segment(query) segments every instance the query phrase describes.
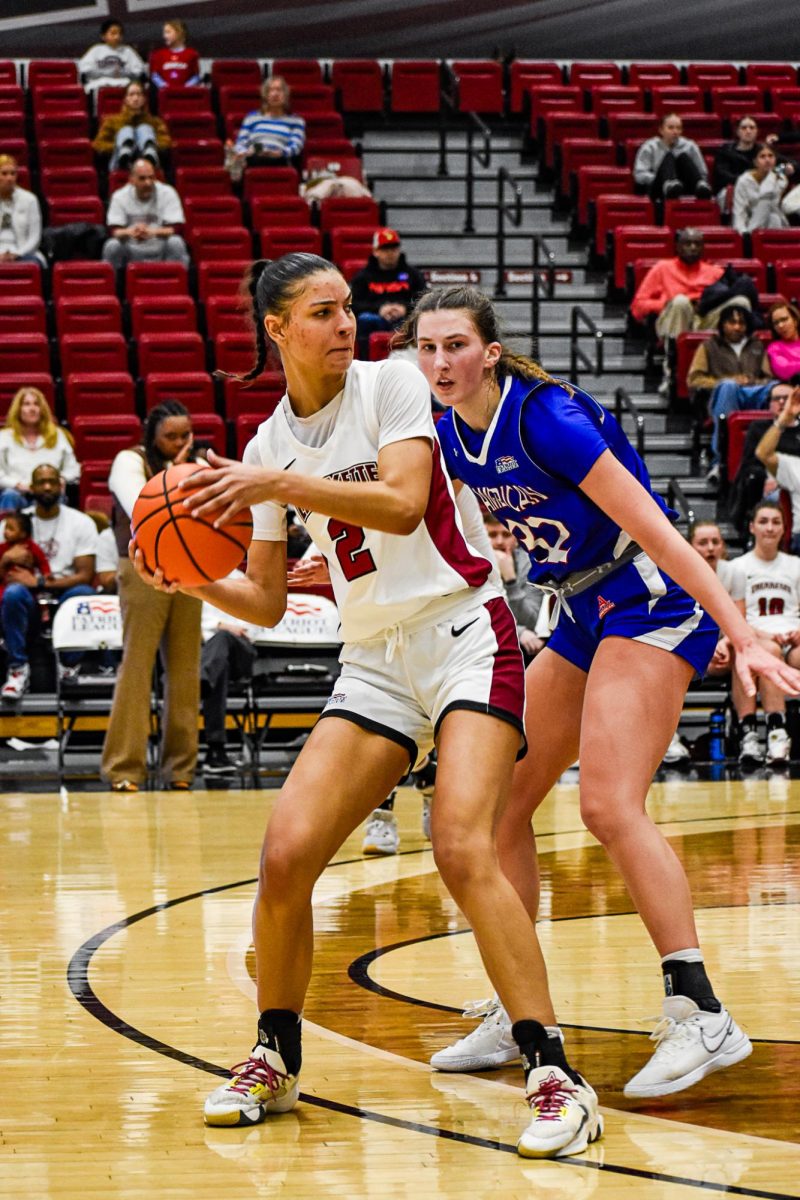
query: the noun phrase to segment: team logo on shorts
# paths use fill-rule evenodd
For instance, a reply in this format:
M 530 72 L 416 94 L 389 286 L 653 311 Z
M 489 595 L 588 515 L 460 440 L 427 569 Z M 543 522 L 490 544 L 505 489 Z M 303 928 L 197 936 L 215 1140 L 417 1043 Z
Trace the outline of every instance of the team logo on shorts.
M 499 456 L 495 461 L 495 470 L 500 474 L 519 468 L 519 464 L 516 458 L 510 455 Z
M 346 701 L 346 693 L 333 693 L 328 700 L 325 707 L 332 705 L 341 704 Z
M 607 614 L 610 611 L 615 607 L 615 603 L 612 601 L 604 599 L 602 596 L 598 595 L 597 599 L 598 605 L 598 617 L 602 620 Z

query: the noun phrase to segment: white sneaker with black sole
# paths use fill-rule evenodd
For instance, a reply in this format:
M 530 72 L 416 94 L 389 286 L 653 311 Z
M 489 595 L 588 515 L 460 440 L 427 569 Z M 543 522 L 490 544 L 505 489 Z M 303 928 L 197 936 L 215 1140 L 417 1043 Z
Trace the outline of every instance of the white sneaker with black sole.
M 770 729 L 767 735 L 766 762 L 770 764 L 788 763 L 791 753 L 791 740 L 785 727 L 781 726 Z
M 496 998 L 465 1006 L 464 1014 L 466 1018 L 484 1016 L 481 1024 L 470 1033 L 450 1046 L 434 1054 L 430 1060 L 431 1066 L 438 1071 L 462 1072 L 494 1069 L 519 1058 L 521 1050 L 511 1034 L 511 1022 L 505 1010 Z
M 526 1100 L 532 1112 L 531 1122 L 519 1138 L 517 1148 L 519 1155 L 528 1158 L 557 1158 L 579 1153 L 603 1134 L 603 1120 L 598 1110 L 598 1097 L 588 1083 L 580 1077 L 580 1083 L 573 1081 L 560 1067 L 544 1066 L 530 1070 L 527 1076 Z
M 748 1037 L 737 1025 L 724 1007 L 717 1013 L 703 1011 L 687 996 L 670 996 L 663 1001 L 663 1015 L 650 1037 L 657 1044 L 650 1061 L 624 1086 L 624 1096 L 635 1098 L 648 1098 L 665 1096 L 689 1088 L 710 1074 L 741 1061 L 752 1053 L 752 1046 Z
M 753 729 L 748 729 L 741 737 L 739 753 L 739 762 L 744 765 L 751 764 L 758 764 L 764 762 L 764 754 L 757 730 Z

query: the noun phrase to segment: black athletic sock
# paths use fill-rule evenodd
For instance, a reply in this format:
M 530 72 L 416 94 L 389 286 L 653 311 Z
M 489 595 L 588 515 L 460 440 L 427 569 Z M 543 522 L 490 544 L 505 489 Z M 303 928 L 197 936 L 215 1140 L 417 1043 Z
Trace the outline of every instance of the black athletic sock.
M 377 811 L 387 811 L 392 812 L 394 808 L 395 796 L 394 790 L 378 807 Z
M 743 733 L 752 732 L 757 732 L 757 718 L 756 714 L 750 714 L 740 719 L 740 726 Z
M 770 731 L 776 728 L 785 728 L 785 714 L 782 712 L 770 712 L 767 716 L 767 730 Z
M 258 1022 L 258 1041 L 270 1049 L 278 1052 L 282 1058 L 289 1074 L 295 1075 L 299 1074 L 302 1059 L 301 1046 L 301 1019 L 298 1013 L 291 1010 L 277 1009 L 268 1009 L 261 1013 Z
M 540 1022 L 533 1020 L 521 1020 L 512 1024 L 512 1035 L 520 1048 L 524 1072 L 526 1077 L 530 1070 L 543 1066 L 559 1067 L 577 1084 L 582 1083 L 581 1076 L 569 1066 L 561 1039 L 556 1035 L 551 1036 Z
M 687 962 L 667 958 L 661 965 L 664 979 L 665 995 L 669 997 L 675 995 L 685 996 L 693 1000 L 701 1010 L 716 1013 L 720 1012 L 722 1007 L 714 994 L 713 988 L 708 978 L 703 961 Z

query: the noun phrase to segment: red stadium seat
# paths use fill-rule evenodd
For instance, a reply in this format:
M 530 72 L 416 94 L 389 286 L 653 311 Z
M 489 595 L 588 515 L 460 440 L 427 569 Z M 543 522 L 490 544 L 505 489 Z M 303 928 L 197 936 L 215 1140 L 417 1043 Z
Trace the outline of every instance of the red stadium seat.
M 28 64 L 26 74 L 26 86 L 32 92 L 42 87 L 57 86 L 64 84 L 73 84 L 79 82 L 76 62 L 68 60 L 33 60 Z
M 224 88 L 230 86 L 245 86 L 253 88 L 258 91 L 262 81 L 261 69 L 257 61 L 236 59 L 232 60 L 220 59 L 215 59 L 212 64 L 211 71 L 211 83 L 213 88 L 220 92 Z
M 246 447 L 255 436 L 259 426 L 264 418 L 259 414 L 255 413 L 241 414 L 235 419 L 236 443 L 236 456 L 241 459 Z
M 539 139 L 543 136 L 543 122 L 546 115 L 551 112 L 563 112 L 572 111 L 578 113 L 583 112 L 583 96 L 581 89 L 564 85 L 542 84 L 529 88 L 529 133 L 532 138 Z
M 737 120 L 746 113 L 751 114 L 764 109 L 763 92 L 755 86 L 741 87 L 720 86 L 711 88 L 711 108 L 724 120 Z
M 42 285 L 41 270 L 36 262 L 2 261 L 0 265 L 0 296 L 42 296 Z
M 306 134 L 306 141 L 317 142 L 322 139 L 327 140 L 345 138 L 345 134 L 343 116 L 338 112 L 313 112 L 305 114 Z
M 251 332 L 250 316 L 249 307 L 245 304 L 240 296 L 234 293 L 223 295 L 210 295 L 205 303 L 205 318 L 207 333 L 211 339 L 215 339 L 220 333 L 227 332 L 239 333 L 244 332 Z
M 330 197 L 320 203 L 320 227 L 323 233 L 342 225 L 351 226 L 362 225 L 376 227 L 380 225 L 380 211 L 378 203 L 370 197 Z
M 218 414 L 211 412 L 192 412 L 192 425 L 195 441 L 200 444 L 204 443 L 210 445 L 218 454 L 225 455 L 227 450 L 225 422 Z
M 221 165 L 214 167 L 178 167 L 175 173 L 175 181 L 176 187 L 182 199 L 190 196 L 203 194 L 217 196 L 224 194 L 232 194 L 232 185 L 229 173 Z
M 194 331 L 161 333 L 157 332 L 143 333 L 138 340 L 138 374 L 144 378 L 153 373 L 203 372 L 206 368 L 204 344 L 199 334 Z
M 16 65 L 13 61 L 8 60 L 0 61 L 0 83 L 11 85 L 18 85 L 18 81 Z
M 29 152 L 27 142 L 24 137 L 4 137 L 2 142 L 3 148 L 3 153 L 10 155 L 15 159 L 19 167 L 23 166 L 27 167 L 29 162 Z
M 618 227 L 614 240 L 614 264 L 613 283 L 617 291 L 625 292 L 627 283 L 627 271 L 639 258 L 661 258 L 671 256 L 674 252 L 674 239 L 672 233 L 665 228 L 649 225 L 632 225 Z
M 246 201 L 252 201 L 256 196 L 283 195 L 295 196 L 299 194 L 299 172 L 292 166 L 270 167 L 260 167 L 256 166 L 247 168 L 244 175 L 243 194 Z
M 82 166 L 55 170 L 51 168 L 42 170 L 40 174 L 41 191 L 47 200 L 63 197 L 88 196 L 96 198 L 98 194 L 98 176 L 94 167 Z
M 356 273 L 364 268 L 368 260 L 369 255 L 371 251 L 365 247 L 360 257 L 358 256 L 342 260 L 337 265 L 347 282 L 351 282 Z
M 719 206 L 715 201 L 683 197 L 668 199 L 664 203 L 663 223 L 674 231 L 691 226 L 715 225 L 720 223 L 721 217 Z
M 331 82 L 337 95 L 337 107 L 344 113 L 381 113 L 384 108 L 384 83 L 383 72 L 379 63 L 375 60 L 364 59 L 337 60 L 332 65 Z
M 551 169 L 555 169 L 557 149 L 565 138 L 597 139 L 599 119 L 596 115 L 566 111 L 547 113 L 544 118 L 544 146 L 543 159 L 545 166 Z
M 713 331 L 695 331 L 679 334 L 676 340 L 676 354 L 675 373 L 676 395 L 679 400 L 686 400 L 689 396 L 689 390 L 687 380 L 687 374 L 695 353 L 699 345 L 713 337 Z
M 770 91 L 776 87 L 794 87 L 797 83 L 797 71 L 794 65 L 787 63 L 774 63 L 758 62 L 745 65 L 745 84 L 759 87 L 766 91 Z
M 372 240 L 375 233 L 375 227 L 365 226 L 340 226 L 330 231 L 331 257 L 337 266 L 341 266 L 346 260 L 355 259 L 366 261 L 372 251 Z
M 125 298 L 129 303 L 139 296 L 149 296 L 155 294 L 162 296 L 188 296 L 188 273 L 185 266 L 178 262 L 131 262 L 127 264 L 125 275 Z
M 751 237 L 753 256 L 768 264 L 783 260 L 797 261 L 800 257 L 800 229 L 796 228 L 786 229 L 761 229 L 753 231 Z
M 795 120 L 800 109 L 800 87 L 796 86 L 789 87 L 776 87 L 772 89 L 772 106 L 774 111 L 784 119 Z
M 121 308 L 118 298 L 112 294 L 102 294 L 95 296 L 90 292 L 79 295 L 67 295 L 57 300 L 55 307 L 56 325 L 59 338 L 63 338 L 66 334 L 122 333 Z
M 114 86 L 104 86 L 97 89 L 95 96 L 95 109 L 98 122 L 102 122 L 106 116 L 118 114 L 124 102 L 125 88 Z
M 471 60 L 469 61 L 455 61 L 451 65 L 457 84 L 457 109 L 461 112 L 473 112 L 500 115 L 504 110 L 503 69 L 500 63 L 488 60 L 482 61 Z
M 272 62 L 271 75 L 283 77 L 291 87 L 293 95 L 296 87 L 307 85 L 322 85 L 324 81 L 322 67 L 317 59 L 299 59 L 277 58 Z
M 760 294 L 766 292 L 767 286 L 767 273 L 765 265 L 759 260 L 754 258 L 730 257 L 727 261 L 737 273 L 750 275 L 753 279 Z
M 49 224 L 53 226 L 60 226 L 73 223 L 86 222 L 93 224 L 105 225 L 105 210 L 103 204 L 97 196 L 80 195 L 67 196 L 60 195 L 48 198 L 48 216 Z
M 576 217 L 578 224 L 584 228 L 588 226 L 590 218 L 590 205 L 594 203 L 598 196 L 605 194 L 633 194 L 633 180 L 630 170 L 624 167 L 610 166 L 589 166 L 580 166 L 577 173 L 578 178 Z
M 609 114 L 607 118 L 609 137 L 618 147 L 622 146 L 630 140 L 635 139 L 638 145 L 656 134 L 658 122 L 654 115 L 643 112 L 623 111 Z
M 705 92 L 713 93 L 713 89 L 735 88 L 740 84 L 739 69 L 731 63 L 715 62 L 705 62 L 701 63 L 689 63 L 686 69 L 687 82 L 690 86 L 698 87 Z
M 40 167 L 58 169 L 66 167 L 94 166 L 94 161 L 92 147 L 87 138 L 73 138 L 65 140 L 50 142 L 39 142 L 38 149 Z
M 700 111 L 685 111 L 680 113 L 683 126 L 683 135 L 697 141 L 705 139 L 714 139 L 718 142 L 722 137 L 722 122 L 718 114 L 712 113 L 708 114 Z
M 19 335 L 45 335 L 47 331 L 45 303 L 41 296 L 33 295 L 5 294 L 0 296 L 0 337 Z
M 86 93 L 79 84 L 53 84 L 44 88 L 40 88 L 32 93 L 32 105 L 34 116 L 46 114 L 58 114 L 64 112 L 81 112 L 88 116 Z
M 174 114 L 170 117 L 169 124 L 170 134 L 175 141 L 181 143 L 215 139 L 218 134 L 217 120 L 212 112 L 188 112 L 190 113 Z
M 132 335 L 138 339 L 145 333 L 192 332 L 197 332 L 197 320 L 194 300 L 189 295 L 162 295 L 150 293 L 137 296 L 130 301 Z
M 213 113 L 211 102 L 211 92 L 207 87 L 199 86 L 188 86 L 175 88 L 167 87 L 160 89 L 157 95 L 158 113 L 169 125 L 171 117 L 192 114 Z
M 626 225 L 648 226 L 654 223 L 654 203 L 647 197 L 628 194 L 606 194 L 597 197 L 595 208 L 596 214 L 594 250 L 598 258 L 603 258 L 610 254 L 611 248 L 610 236 L 618 227 Z
M 298 195 L 270 195 L 266 196 L 255 196 L 250 205 L 252 227 L 257 230 L 273 227 L 308 226 L 310 222 L 310 211 L 308 203 Z
M 800 257 L 795 261 L 780 261 L 774 264 L 775 282 L 776 290 L 796 305 L 800 296 Z M 767 290 L 763 288 L 758 290 Z
M 94 260 L 79 258 L 70 262 L 53 264 L 53 300 L 63 300 L 66 296 L 107 295 L 112 296 L 116 294 L 116 283 L 113 266 L 109 263 L 98 263 Z
M 224 332 L 219 334 L 214 341 L 215 361 L 216 369 L 231 374 L 239 375 L 246 374 L 253 367 L 256 357 L 255 339 L 252 331 L 243 331 L 239 333 Z
M 35 138 L 37 142 L 50 142 L 74 139 L 80 137 L 89 137 L 89 121 L 88 114 L 85 109 L 63 110 L 35 115 L 34 121 Z
M 561 196 L 567 197 L 576 194 L 577 186 L 576 173 L 582 165 L 615 165 L 616 144 L 609 140 L 574 138 L 567 138 L 562 141 L 560 149 L 561 164 L 560 183 Z
M 389 357 L 392 339 L 394 335 L 391 331 L 375 331 L 369 335 L 368 344 L 368 357 L 369 361 L 380 361 Z
M 128 372 L 128 350 L 126 342 L 121 333 L 109 333 L 77 334 L 65 334 L 59 341 L 59 352 L 62 375 L 66 377 L 74 373 Z
M 140 438 L 141 426 L 138 417 L 128 414 L 98 415 L 94 414 L 89 416 L 76 416 L 70 428 L 74 438 L 76 456 L 79 461 L 112 462 L 117 453 L 136 444 Z
M 118 170 L 110 171 L 108 175 L 108 195 L 111 196 L 117 190 L 122 187 L 127 185 L 129 181 L 129 171 L 120 169 Z M 160 168 L 155 168 L 155 174 L 158 181 L 164 182 L 165 178 L 164 171 Z
M 11 334 L 0 338 L 0 375 L 19 374 L 44 374 L 50 372 L 50 356 L 48 340 L 44 333 L 33 334 Z
M 192 228 L 242 225 L 242 212 L 241 203 L 237 197 L 231 194 L 216 195 L 204 194 L 186 196 L 183 200 L 187 228 Z
M 659 119 L 666 114 L 673 112 L 680 114 L 686 111 L 702 111 L 704 107 L 704 99 L 702 89 L 698 87 L 680 86 L 668 86 L 657 86 L 651 89 L 652 104 L 654 112 Z
M 24 387 L 36 388 L 43 393 L 52 411 L 55 411 L 55 391 L 52 376 L 48 373 L 26 372 L 22 373 L 10 371 L 0 375 L 0 421 L 4 420 L 11 402 L 18 391 Z
M 4 146 L 10 140 L 24 140 L 26 135 L 24 113 L 16 112 L 0 111 L 0 140 Z
M 260 108 L 261 100 L 259 84 L 255 86 L 238 84 L 231 86 L 226 86 L 221 89 L 219 95 L 220 112 L 226 120 L 232 116 L 239 125 L 245 115 Z
M 67 421 L 71 426 L 76 416 L 106 415 L 110 413 L 135 415 L 135 398 L 134 381 L 128 373 L 107 371 L 95 373 L 74 373 L 67 376 L 64 382 Z
M 591 92 L 591 100 L 592 110 L 600 116 L 608 116 L 615 112 L 621 111 L 644 112 L 645 105 L 643 90 L 635 86 L 611 85 L 604 85 L 598 87 Z
M 303 84 L 291 86 L 291 111 L 306 118 L 311 114 L 319 114 L 328 112 L 335 113 L 335 98 L 333 88 L 328 85 L 320 84 Z
M 512 114 L 524 113 L 530 87 L 546 84 L 558 85 L 563 83 L 563 75 L 561 67 L 554 61 L 536 61 L 514 60 L 511 64 L 509 74 L 509 107 Z
M 571 85 L 579 87 L 585 90 L 593 90 L 596 86 L 606 84 L 620 84 L 622 80 L 622 74 L 620 66 L 613 62 L 572 62 L 569 73 L 569 81 Z
M 668 86 L 680 84 L 680 69 L 675 63 L 662 63 L 646 61 L 647 62 L 634 62 L 629 65 L 627 74 L 629 84 L 643 87 L 648 90 L 655 86 Z
M 755 410 L 741 410 L 732 412 L 726 417 L 727 431 L 727 448 L 726 471 L 728 479 L 733 479 L 737 472 L 742 458 L 747 431 L 751 424 L 756 421 L 764 421 L 769 419 L 769 413 L 757 409 Z M 785 494 L 781 493 L 781 502 Z
M 145 405 L 148 412 L 154 407 L 166 400 L 172 399 L 177 400 L 185 406 L 190 413 L 213 413 L 215 408 L 213 380 L 206 372 L 152 372 L 145 376 Z
M 242 384 L 237 379 L 226 378 L 223 383 L 224 406 L 227 419 L 235 421 L 242 415 L 255 416 L 262 420 L 270 416 L 280 402 L 286 389 L 285 377 L 278 371 L 262 373 L 252 384 Z
M 347 154 L 321 155 L 307 153 L 305 159 L 305 169 L 309 178 L 324 171 L 332 171 L 342 176 L 348 176 L 364 182 L 363 170 L 361 160 L 352 152 Z
M 704 257 L 713 260 L 726 260 L 730 257 L 742 258 L 742 236 L 732 228 L 720 224 L 714 225 L 692 224 L 703 234 L 704 242 Z
M 222 143 L 219 139 L 209 138 L 204 140 L 175 142 L 172 148 L 173 161 L 176 168 L 187 167 L 217 167 L 223 164 L 224 158 L 224 151 Z
M 243 280 L 251 265 L 251 257 L 235 261 L 206 261 L 199 264 L 197 270 L 199 298 L 205 303 L 213 295 L 235 296 L 239 293 Z
M 5 83 L 0 75 L 0 113 L 25 115 L 25 92 L 17 83 Z
M 329 164 L 334 161 L 338 161 L 340 165 L 337 169 L 337 173 L 342 174 L 348 173 L 341 164 L 343 160 L 350 160 L 356 157 L 356 149 L 352 142 L 345 138 L 308 138 L 303 149 L 302 159 L 306 173 L 310 172 L 310 162 L 321 157 Z
M 321 234 L 319 229 L 311 226 L 289 226 L 285 227 L 273 226 L 274 227 L 257 230 L 257 234 L 261 249 L 261 257 L 276 258 L 288 253 L 305 252 L 316 254 L 321 254 Z
M 195 261 L 242 259 L 252 257 L 252 242 L 249 230 L 241 226 L 221 226 L 216 228 L 200 228 L 187 231 L 187 238 Z
M 431 60 L 425 61 L 395 61 L 392 66 L 390 100 L 390 107 L 392 112 L 438 113 L 440 106 L 440 71 L 438 62 Z

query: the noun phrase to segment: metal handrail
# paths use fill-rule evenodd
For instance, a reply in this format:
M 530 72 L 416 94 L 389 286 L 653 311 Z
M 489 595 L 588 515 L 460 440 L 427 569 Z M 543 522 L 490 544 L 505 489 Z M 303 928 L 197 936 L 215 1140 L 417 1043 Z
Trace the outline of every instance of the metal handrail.
M 477 114 L 470 112 L 468 114 L 469 121 L 467 126 L 465 216 L 463 231 L 468 234 L 474 232 L 474 163 L 477 162 L 481 167 L 488 168 L 491 164 L 491 131 Z M 476 132 L 482 140 L 482 148 L 474 148 L 473 143 Z
M 522 222 L 522 188 L 518 181 L 506 167 L 499 167 L 497 174 L 497 191 L 496 204 L 497 226 L 497 241 L 496 252 L 497 274 L 495 297 L 502 298 L 506 295 L 505 247 L 505 222 L 507 218 L 516 227 L 520 227 Z M 505 202 L 504 191 L 506 185 L 512 189 L 512 202 Z
M 604 334 L 593 319 L 581 306 L 576 305 L 571 308 L 570 321 L 570 378 L 577 382 L 579 361 L 585 370 L 593 372 L 597 376 L 602 374 L 604 367 Z M 584 326 L 594 340 L 595 354 L 594 364 L 579 346 L 579 327 L 580 323 Z
M 690 528 L 695 524 L 695 513 L 678 481 L 674 478 L 670 478 L 667 484 L 666 499 L 669 506 L 673 508 L 677 506 L 678 509 Z
M 645 456 L 645 422 L 628 391 L 622 387 L 618 387 L 615 392 L 615 407 L 614 414 L 616 419 L 621 425 L 622 419 L 622 412 L 623 406 L 633 418 L 636 437 L 636 450 L 643 460 Z

